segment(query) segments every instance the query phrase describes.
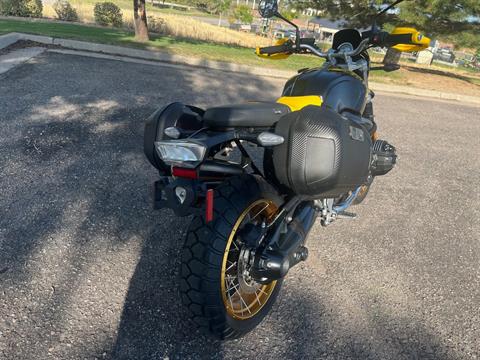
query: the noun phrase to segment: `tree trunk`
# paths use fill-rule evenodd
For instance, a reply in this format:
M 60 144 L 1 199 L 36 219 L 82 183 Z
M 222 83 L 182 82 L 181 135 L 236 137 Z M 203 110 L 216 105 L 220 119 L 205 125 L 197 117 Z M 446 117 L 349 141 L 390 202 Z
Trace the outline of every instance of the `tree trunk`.
M 219 17 L 218 26 L 221 26 L 222 18 L 222 12 L 220 12 Z
M 136 40 L 140 41 L 145 42 L 149 40 L 148 28 L 147 24 L 146 9 L 145 0 L 133 0 L 134 8 L 134 18 L 135 34 Z

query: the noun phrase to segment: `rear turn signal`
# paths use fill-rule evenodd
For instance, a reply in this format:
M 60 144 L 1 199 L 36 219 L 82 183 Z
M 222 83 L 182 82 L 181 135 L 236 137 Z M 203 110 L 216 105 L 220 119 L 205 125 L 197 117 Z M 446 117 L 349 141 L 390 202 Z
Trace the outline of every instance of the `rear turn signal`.
M 213 219 L 213 209 L 214 203 L 213 205 L 214 199 L 214 190 L 212 189 L 208 189 L 206 195 L 206 199 L 205 210 L 206 208 L 205 217 L 205 221 L 208 223 L 212 221 Z
M 192 179 L 197 179 L 198 177 L 198 175 L 196 169 L 191 169 L 175 167 L 172 167 L 172 175 L 176 177 Z

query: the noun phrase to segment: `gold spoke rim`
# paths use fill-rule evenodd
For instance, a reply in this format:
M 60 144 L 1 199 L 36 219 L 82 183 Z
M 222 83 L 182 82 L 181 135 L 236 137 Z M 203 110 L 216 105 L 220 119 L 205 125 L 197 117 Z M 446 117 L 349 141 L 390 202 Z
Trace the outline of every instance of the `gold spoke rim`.
M 228 314 L 236 319 L 243 320 L 250 319 L 259 312 L 268 301 L 276 285 L 276 280 L 270 283 L 265 285 L 257 283 L 252 280 L 248 283 L 248 291 L 245 290 L 245 283 L 241 286 L 240 282 L 244 281 L 238 270 L 241 245 L 240 241 L 236 235 L 239 229 L 245 224 L 256 220 L 268 222 L 272 220 L 278 209 L 274 203 L 266 199 L 262 199 L 254 202 L 244 210 L 235 223 L 228 239 L 224 254 L 221 275 L 221 291 L 224 305 Z

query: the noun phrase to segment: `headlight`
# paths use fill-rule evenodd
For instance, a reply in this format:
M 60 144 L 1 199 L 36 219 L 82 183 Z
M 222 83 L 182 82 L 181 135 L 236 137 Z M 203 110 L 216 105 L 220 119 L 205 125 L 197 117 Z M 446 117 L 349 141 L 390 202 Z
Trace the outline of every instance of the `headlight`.
M 195 143 L 191 142 L 170 140 L 171 141 L 159 141 L 155 142 L 156 149 L 159 156 L 165 163 L 174 163 L 195 162 L 193 163 L 201 162 L 205 156 L 206 148 L 205 146 Z

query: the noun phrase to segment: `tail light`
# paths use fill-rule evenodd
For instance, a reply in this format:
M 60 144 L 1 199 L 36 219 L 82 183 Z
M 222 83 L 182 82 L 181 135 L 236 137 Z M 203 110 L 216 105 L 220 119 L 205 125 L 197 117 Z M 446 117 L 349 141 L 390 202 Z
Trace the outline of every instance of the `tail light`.
M 176 167 L 172 167 L 172 175 L 176 177 L 192 179 L 196 179 L 198 178 L 198 174 L 196 169 L 192 169 Z
M 203 160 L 206 152 L 206 146 L 190 141 L 172 140 L 154 142 L 159 156 L 164 162 L 168 164 L 181 163 L 185 165 L 185 167 L 194 167 Z

